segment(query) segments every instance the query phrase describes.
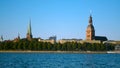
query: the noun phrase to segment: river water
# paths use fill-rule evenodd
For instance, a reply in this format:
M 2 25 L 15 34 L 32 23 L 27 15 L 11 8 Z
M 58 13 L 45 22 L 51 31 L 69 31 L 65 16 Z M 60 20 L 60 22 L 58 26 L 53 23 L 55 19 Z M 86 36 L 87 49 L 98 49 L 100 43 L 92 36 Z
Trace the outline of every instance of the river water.
M 0 68 L 120 68 L 120 54 L 81 54 L 65 53 L 61 53 L 63 54 L 59 53 L 0 53 Z

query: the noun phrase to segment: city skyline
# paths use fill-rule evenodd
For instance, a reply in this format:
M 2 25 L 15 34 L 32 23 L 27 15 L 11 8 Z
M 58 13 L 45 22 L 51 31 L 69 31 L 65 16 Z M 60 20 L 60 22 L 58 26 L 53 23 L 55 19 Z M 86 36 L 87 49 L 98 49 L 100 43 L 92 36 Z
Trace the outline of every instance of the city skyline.
M 0 35 L 2 35 L 5 40 L 13 39 L 17 37 L 19 32 L 21 38 L 26 38 L 27 28 L 28 28 L 29 18 L 31 18 L 31 22 L 32 32 L 33 37 L 36 38 L 40 37 L 45 39 L 51 36 L 57 35 L 57 39 L 69 38 L 68 39 L 74 38 L 81 39 L 85 39 L 86 28 L 88 24 L 90 14 L 90 10 L 92 10 L 93 24 L 95 28 L 96 34 L 96 35 L 105 36 L 110 40 L 120 40 L 119 37 L 120 39 L 119 24 L 120 26 L 119 20 L 120 16 L 119 11 L 120 13 L 119 5 L 120 1 L 119 0 L 113 1 L 115 0 L 107 1 L 109 0 L 103 1 L 105 2 L 99 0 L 97 1 L 91 1 L 85 0 L 87 1 L 81 0 L 74 0 L 76 1 L 69 0 L 71 1 L 65 0 L 66 1 L 60 0 L 56 0 L 58 1 L 52 0 L 46 0 L 48 1 L 39 0 L 33 1 L 35 0 L 27 0 L 25 1 L 21 0 L 15 1 L 17 0 L 7 1 L 9 0 L 5 0 L 0 2 L 1 5 L 0 10 L 1 10 L 0 15 Z

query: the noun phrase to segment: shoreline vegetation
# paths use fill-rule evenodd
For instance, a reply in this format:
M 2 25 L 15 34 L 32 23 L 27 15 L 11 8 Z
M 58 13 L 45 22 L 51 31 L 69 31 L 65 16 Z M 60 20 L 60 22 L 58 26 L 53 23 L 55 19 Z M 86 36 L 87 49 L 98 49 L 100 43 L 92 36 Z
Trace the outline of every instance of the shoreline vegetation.
M 21 39 L 16 42 L 12 41 L 6 41 L 0 42 L 0 53 L 3 52 L 9 52 L 24 53 L 107 53 L 109 51 L 113 51 L 109 53 L 111 53 L 116 50 L 113 49 L 115 49 L 115 45 L 111 44 L 95 43 L 84 43 L 70 42 L 62 43 L 64 44 L 58 43 L 54 43 L 54 44 L 47 42 L 38 42 L 38 39 L 33 39 L 30 41 L 29 41 L 26 39 Z

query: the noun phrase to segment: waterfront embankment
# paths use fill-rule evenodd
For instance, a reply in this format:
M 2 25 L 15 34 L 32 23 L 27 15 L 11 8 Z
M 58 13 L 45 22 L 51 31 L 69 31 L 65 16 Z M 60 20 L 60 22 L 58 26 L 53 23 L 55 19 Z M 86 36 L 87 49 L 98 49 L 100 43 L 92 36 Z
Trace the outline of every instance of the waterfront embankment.
M 21 51 L 17 50 L 19 51 L 9 50 L 3 50 L 1 51 L 0 52 L 0 53 L 5 52 L 10 53 L 14 53 L 12 52 L 17 53 L 89 53 L 87 54 L 92 53 L 107 53 L 107 51 L 35 51 L 27 50 L 23 51 L 19 50 Z

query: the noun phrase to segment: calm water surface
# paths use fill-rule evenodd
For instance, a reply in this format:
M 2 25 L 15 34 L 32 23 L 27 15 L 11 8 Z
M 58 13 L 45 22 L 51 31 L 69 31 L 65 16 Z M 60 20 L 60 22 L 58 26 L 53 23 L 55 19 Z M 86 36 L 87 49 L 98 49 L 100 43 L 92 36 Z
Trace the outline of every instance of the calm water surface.
M 120 54 L 69 54 L 71 53 L 67 54 L 51 53 L 0 53 L 0 68 L 120 68 Z

